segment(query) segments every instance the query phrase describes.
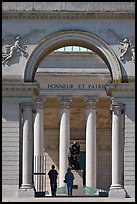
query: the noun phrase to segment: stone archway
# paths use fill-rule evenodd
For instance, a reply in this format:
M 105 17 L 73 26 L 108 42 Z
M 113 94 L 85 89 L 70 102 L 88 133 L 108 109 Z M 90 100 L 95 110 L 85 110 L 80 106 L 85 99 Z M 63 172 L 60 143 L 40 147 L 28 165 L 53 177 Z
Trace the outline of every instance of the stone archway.
M 61 31 L 53 33 L 47 36 L 38 43 L 36 47 L 31 54 L 29 58 L 25 68 L 24 79 L 25 82 L 32 82 L 34 81 L 35 73 L 38 67 L 38 66 L 41 62 L 48 54 L 56 49 L 61 48 L 59 47 L 74 45 L 78 46 L 82 46 L 92 50 L 102 58 L 103 60 L 107 65 L 109 70 L 110 70 L 112 81 L 115 82 L 120 83 L 122 80 L 122 78 L 120 66 L 117 58 L 115 54 L 109 45 L 100 38 L 97 36 L 92 34 L 85 31 L 71 30 L 64 30 L 66 31 Z

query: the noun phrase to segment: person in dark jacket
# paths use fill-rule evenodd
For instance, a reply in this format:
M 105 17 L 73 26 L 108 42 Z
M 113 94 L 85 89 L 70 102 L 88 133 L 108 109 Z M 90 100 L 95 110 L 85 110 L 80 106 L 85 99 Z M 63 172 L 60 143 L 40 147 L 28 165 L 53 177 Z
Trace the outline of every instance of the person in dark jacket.
M 71 169 L 72 168 L 68 167 L 67 172 L 65 175 L 65 181 L 67 185 L 68 195 L 68 196 L 72 196 L 72 192 L 73 186 L 74 175 L 71 171 Z
M 57 186 L 57 177 L 58 173 L 55 169 L 55 165 L 52 165 L 51 170 L 49 170 L 48 175 L 49 175 L 50 183 L 51 188 L 52 196 L 56 196 Z

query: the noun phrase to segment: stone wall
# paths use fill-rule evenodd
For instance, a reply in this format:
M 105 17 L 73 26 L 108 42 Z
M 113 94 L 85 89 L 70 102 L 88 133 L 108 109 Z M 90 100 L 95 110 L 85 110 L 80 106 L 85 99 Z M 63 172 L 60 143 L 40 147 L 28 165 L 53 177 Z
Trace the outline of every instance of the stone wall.
M 134 197 L 135 195 L 135 101 L 133 98 L 129 98 L 127 99 L 126 99 L 125 122 L 125 142 L 124 159 L 124 184 L 129 196 Z
M 19 122 L 18 111 L 19 107 L 18 104 L 13 104 L 5 102 L 3 105 L 2 109 L 3 113 L 2 120 L 2 174 L 3 196 L 9 196 L 11 197 L 16 195 L 18 187 L 19 187 Z M 12 190 L 12 194 L 11 192 Z
M 15 37 L 19 35 L 21 39 L 21 45 L 26 44 L 26 51 L 28 54 L 28 58 L 24 57 L 21 52 L 20 54 L 15 53 L 13 57 L 9 61 L 8 65 L 2 65 L 2 71 L 3 69 L 2 76 L 3 80 L 22 81 L 24 80 L 24 74 L 26 70 L 26 66 L 34 54 L 34 50 L 36 51 L 38 47 L 42 44 L 42 40 L 47 38 L 47 36 L 55 34 L 59 34 L 59 32 L 65 30 L 67 35 L 67 30 L 76 30 L 80 32 L 83 31 L 87 32 L 99 37 L 101 39 L 108 44 L 115 54 L 118 59 L 120 55 L 119 42 L 120 38 L 121 40 L 125 38 L 130 39 L 135 36 L 134 31 L 135 33 L 135 23 L 133 18 L 128 20 L 124 19 L 104 19 L 100 20 L 99 18 L 95 19 L 91 17 L 85 18 L 80 17 L 80 18 L 71 19 L 71 13 L 68 18 L 52 19 L 53 18 L 41 19 L 25 19 L 8 19 L 10 20 L 3 19 L 2 26 L 3 33 L 2 34 L 2 50 L 5 54 L 6 51 L 5 46 L 9 44 L 14 44 L 15 40 Z M 134 80 L 135 72 L 135 63 L 130 59 L 123 61 L 119 61 L 123 78 L 126 81 L 128 77 L 129 79 Z M 77 42 L 77 46 L 87 46 L 87 42 Z M 63 39 L 62 46 L 66 46 L 67 41 Z M 58 69 L 54 70 L 56 72 L 58 72 Z M 62 45 L 57 45 L 58 47 Z M 30 68 L 33 69 L 33 66 Z

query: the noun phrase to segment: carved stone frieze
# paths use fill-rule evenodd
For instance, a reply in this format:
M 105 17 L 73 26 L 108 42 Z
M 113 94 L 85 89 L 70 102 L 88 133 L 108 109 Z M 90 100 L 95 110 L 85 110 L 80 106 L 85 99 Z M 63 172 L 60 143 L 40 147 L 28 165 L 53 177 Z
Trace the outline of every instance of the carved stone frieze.
M 47 19 L 45 18 L 52 19 L 58 19 L 62 18 L 63 19 L 88 18 L 103 18 L 108 19 L 115 18 L 113 19 L 124 18 L 134 18 L 135 16 L 135 12 L 120 12 L 112 11 L 107 13 L 106 11 L 104 12 L 92 12 L 90 11 L 82 12 L 68 11 L 70 12 L 62 11 L 60 13 L 55 11 L 49 11 L 45 12 L 41 11 L 34 11 L 36 12 L 29 10 L 31 11 L 3 11 L 2 14 L 2 18 L 5 19 Z

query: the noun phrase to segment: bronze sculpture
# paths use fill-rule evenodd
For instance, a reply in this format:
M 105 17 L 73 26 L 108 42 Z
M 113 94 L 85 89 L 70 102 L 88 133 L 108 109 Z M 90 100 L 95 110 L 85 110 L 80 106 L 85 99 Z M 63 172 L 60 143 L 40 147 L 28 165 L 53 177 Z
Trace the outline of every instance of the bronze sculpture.
M 80 168 L 79 158 L 80 150 L 80 145 L 76 142 L 72 142 L 74 143 L 70 146 L 69 150 L 70 148 L 70 153 L 68 157 L 69 165 L 72 169 L 79 170 Z

